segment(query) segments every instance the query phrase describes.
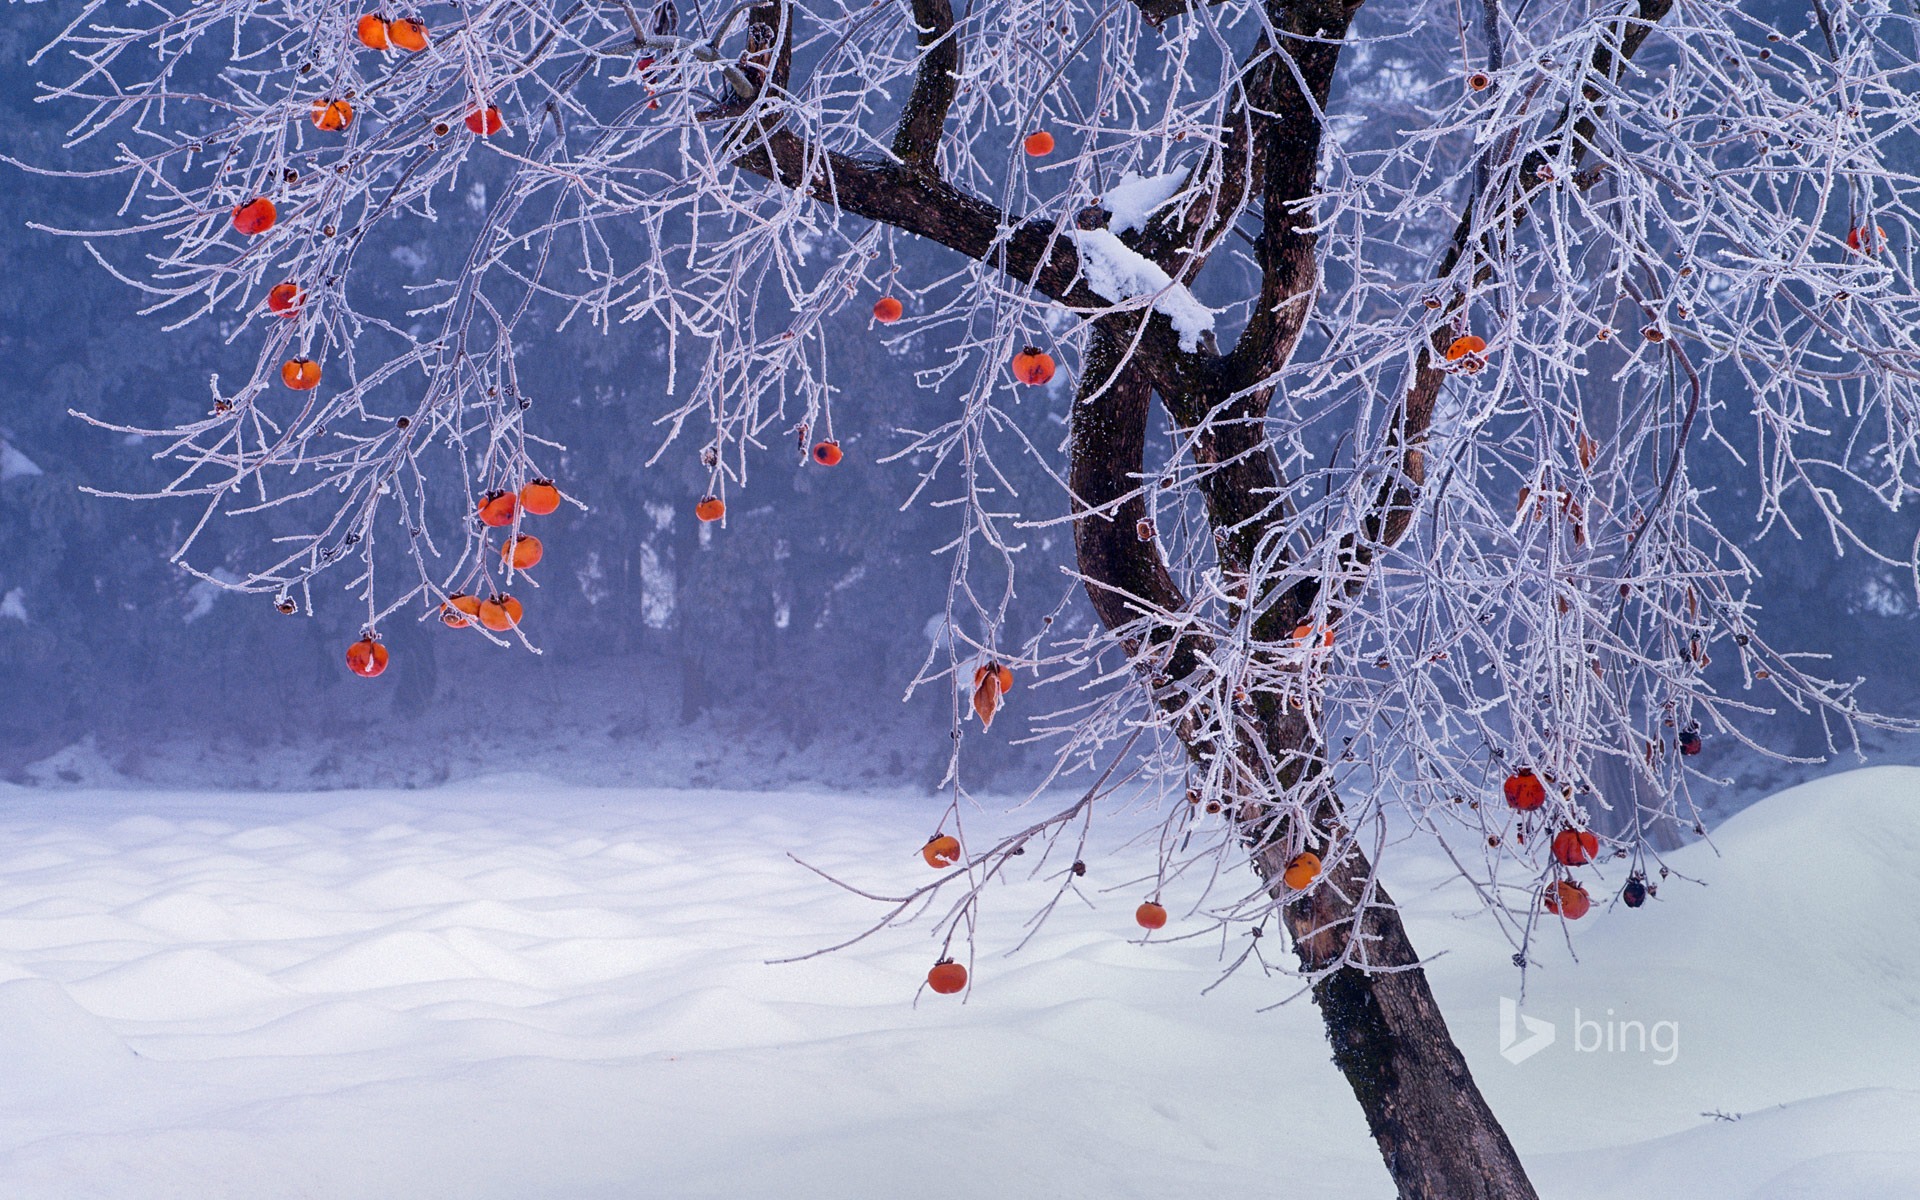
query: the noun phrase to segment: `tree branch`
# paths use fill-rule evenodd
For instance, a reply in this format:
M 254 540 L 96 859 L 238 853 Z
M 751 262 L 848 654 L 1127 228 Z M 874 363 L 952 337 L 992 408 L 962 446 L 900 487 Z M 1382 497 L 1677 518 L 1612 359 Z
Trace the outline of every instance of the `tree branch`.
M 948 112 L 954 98 L 962 65 L 961 47 L 954 29 L 954 18 L 950 0 L 913 0 L 913 11 L 921 55 L 911 94 L 903 108 L 892 151 L 903 163 L 931 176 L 938 177 L 937 152 Z

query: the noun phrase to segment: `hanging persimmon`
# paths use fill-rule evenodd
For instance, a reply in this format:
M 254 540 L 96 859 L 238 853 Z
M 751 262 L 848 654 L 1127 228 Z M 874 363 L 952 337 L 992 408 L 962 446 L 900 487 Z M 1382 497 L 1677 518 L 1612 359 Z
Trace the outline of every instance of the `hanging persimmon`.
M 1688 756 L 1694 756 L 1700 754 L 1703 749 L 1703 740 L 1697 724 L 1693 724 L 1682 730 L 1679 736 L 1679 748 L 1682 754 Z
M 390 39 L 393 44 L 409 52 L 418 52 L 426 49 L 428 42 L 428 31 L 425 23 L 416 18 L 402 18 L 391 22 L 388 30 Z
M 377 676 L 386 669 L 389 659 L 389 650 L 369 634 L 348 647 L 346 654 L 346 662 L 350 670 L 358 676 L 369 678 Z
M 1508 776 L 1503 786 L 1506 801 L 1512 808 L 1522 811 L 1532 811 L 1544 806 L 1546 799 L 1546 791 L 1543 783 L 1532 770 L 1524 768 Z
M 256 236 L 272 228 L 277 218 L 277 209 L 270 199 L 263 196 L 254 198 L 234 207 L 232 211 L 232 224 L 237 231 L 246 236 Z
M 266 303 L 268 309 L 287 318 L 295 317 L 304 301 L 303 292 L 297 284 L 289 281 L 274 285 L 268 292 Z
M 317 99 L 313 102 L 312 115 L 313 123 L 323 131 L 342 131 L 350 126 L 354 118 L 354 110 L 351 103 L 344 99 L 327 100 Z
M 960 992 L 965 988 L 968 976 L 965 967 L 947 958 L 941 958 L 930 970 L 927 976 L 927 985 L 933 991 L 939 994 L 952 994 Z
M 1302 622 L 1295 627 L 1292 634 L 1293 641 L 1298 645 L 1309 646 L 1317 640 L 1326 648 L 1333 647 L 1335 640 L 1335 630 L 1330 626 L 1319 632 L 1317 639 L 1315 630 L 1310 622 Z
M 836 466 L 842 461 L 843 453 L 838 442 L 832 439 L 827 439 L 816 443 L 812 450 L 812 457 L 815 462 L 823 466 Z
M 989 728 L 999 705 L 1000 698 L 1013 687 L 1013 675 L 1011 669 L 999 663 L 987 663 L 976 669 L 973 678 L 972 707 L 981 720 L 984 728 Z
M 931 837 L 923 847 L 921 854 L 930 867 L 941 869 L 954 865 L 958 860 L 961 848 L 957 839 L 951 835 L 937 834 Z
M 476 108 L 466 116 L 465 123 L 468 129 L 477 136 L 489 136 L 500 131 L 504 125 L 499 109 L 495 106 L 490 105 L 482 109 Z
M 359 41 L 368 48 L 385 51 L 389 46 L 389 24 L 385 19 L 375 14 L 366 14 L 359 18 L 356 28 L 356 35 Z
M 501 558 L 514 569 L 520 571 L 528 570 L 539 563 L 543 556 L 543 546 L 539 538 L 530 534 L 522 534 L 501 546 Z
M 1865 255 L 1876 255 L 1887 243 L 1887 236 L 1884 228 L 1876 225 L 1870 233 L 1865 227 L 1855 227 L 1849 230 L 1846 243 L 1853 252 Z
M 1053 358 L 1036 347 L 1028 346 L 1012 357 L 1012 370 L 1018 380 L 1029 385 L 1042 385 L 1050 381 L 1056 371 Z
M 518 495 L 519 506 L 527 512 L 536 515 L 549 515 L 557 510 L 561 501 L 560 493 L 552 480 L 537 479 L 524 485 Z
M 1150 930 L 1156 930 L 1164 927 L 1167 922 L 1167 912 L 1163 905 L 1155 901 L 1146 901 L 1137 907 L 1135 915 L 1136 922 L 1140 927 Z
M 1042 157 L 1052 153 L 1055 148 L 1055 139 L 1050 132 L 1042 130 L 1029 133 L 1023 142 L 1024 152 L 1031 157 Z
M 1648 895 L 1648 888 L 1641 876 L 1636 874 L 1629 879 L 1622 892 L 1622 900 L 1629 908 L 1637 908 L 1643 905 Z
M 310 390 L 319 384 L 321 377 L 321 366 L 316 362 L 303 356 L 287 360 L 281 368 L 281 375 L 284 385 L 293 390 Z
M 1591 908 L 1591 899 L 1586 889 L 1579 884 L 1561 879 L 1550 886 L 1544 897 L 1544 906 L 1548 912 L 1562 916 L 1566 920 L 1576 920 L 1584 916 Z
M 489 527 L 504 527 L 511 524 L 514 518 L 517 502 L 515 494 L 500 489 L 486 492 L 480 499 L 477 506 L 477 514 L 482 524 Z
M 1288 888 L 1298 891 L 1306 888 L 1321 874 L 1322 862 L 1316 852 L 1304 851 L 1289 860 L 1283 872 L 1283 881 Z
M 709 523 L 718 521 L 725 515 L 725 503 L 716 496 L 709 494 L 700 499 L 695 508 L 697 518 L 702 522 Z
M 1476 355 L 1485 351 L 1486 343 L 1482 338 L 1470 334 L 1458 337 L 1451 342 L 1446 351 L 1445 358 L 1450 362 L 1455 362 L 1472 355 Z
M 1568 829 L 1556 834 L 1551 844 L 1552 856 L 1560 863 L 1567 866 L 1578 866 L 1591 862 L 1599 850 L 1597 835 L 1589 831 Z
M 463 593 L 451 593 L 443 603 L 440 610 L 440 618 L 446 626 L 457 629 L 469 627 L 471 619 L 477 619 L 482 603 L 477 597 Z
M 890 324 L 899 320 L 902 316 L 904 311 L 902 302 L 897 298 L 890 296 L 885 296 L 875 302 L 872 310 L 874 319 L 881 324 Z
M 482 626 L 494 632 L 503 632 L 518 625 L 523 615 L 523 607 L 520 601 L 509 595 L 503 593 L 494 595 L 479 604 L 477 616 Z

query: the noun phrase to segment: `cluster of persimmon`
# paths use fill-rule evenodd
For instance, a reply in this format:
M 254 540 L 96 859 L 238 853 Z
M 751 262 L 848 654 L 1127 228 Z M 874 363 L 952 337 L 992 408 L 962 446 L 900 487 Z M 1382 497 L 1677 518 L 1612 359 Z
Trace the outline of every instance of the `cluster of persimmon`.
M 1550 843 L 1551 856 L 1559 866 L 1571 868 L 1591 864 L 1599 854 L 1599 840 L 1596 834 L 1586 829 L 1568 828 L 1555 833 Z M 1522 814 L 1537 811 L 1545 806 L 1547 795 L 1545 784 L 1532 769 L 1521 768 L 1508 776 L 1503 785 L 1503 793 L 1509 807 Z M 1542 901 L 1546 910 L 1567 920 L 1578 920 L 1591 909 L 1591 897 L 1584 885 L 1569 879 L 1557 879 L 1547 889 Z
M 428 44 L 428 29 L 424 22 L 416 18 L 388 19 L 382 15 L 370 13 L 359 17 L 354 34 L 363 46 L 377 50 L 397 48 L 413 54 L 425 50 Z
M 462 591 L 449 594 L 439 610 L 442 623 L 455 630 L 476 625 L 493 632 L 504 632 L 517 627 L 524 615 L 523 603 L 508 593 L 495 593 L 484 599 Z M 516 492 L 497 490 L 485 493 L 476 504 L 476 515 L 481 524 L 492 529 L 511 526 L 519 513 L 546 515 L 556 512 L 562 499 L 556 485 L 550 479 L 535 479 Z M 499 549 L 504 564 L 514 571 L 526 571 L 541 562 L 545 546 L 536 535 L 520 533 L 508 538 Z

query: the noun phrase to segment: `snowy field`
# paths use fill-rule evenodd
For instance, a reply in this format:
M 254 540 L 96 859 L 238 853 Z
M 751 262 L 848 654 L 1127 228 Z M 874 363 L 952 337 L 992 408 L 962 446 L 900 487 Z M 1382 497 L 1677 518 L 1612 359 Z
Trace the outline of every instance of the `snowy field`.
M 923 923 L 799 965 L 764 965 L 851 936 L 878 913 L 793 864 L 789 850 L 876 891 L 922 883 L 930 801 L 561 788 L 522 778 L 425 791 L 263 795 L 0 791 L 0 1198 L 226 1198 L 814 1198 L 1387 1198 L 1393 1192 L 1307 1003 L 1261 1012 L 1293 988 L 1245 971 L 1203 998 L 1221 967 L 1218 940 L 1137 945 L 1130 878 L 1145 856 L 1093 860 L 1085 905 L 1064 906 L 1032 945 L 1008 959 L 1039 887 L 992 892 L 969 999 L 914 995 L 934 952 Z M 1548 1198 L 1866 1200 L 1920 1195 L 1920 769 L 1879 767 L 1796 788 L 1749 809 L 1673 861 L 1706 887 L 1670 880 L 1644 910 L 1600 909 L 1530 977 L 1525 1014 L 1554 1024 L 1555 1042 L 1517 1065 L 1500 1055 L 1500 999 L 1518 988 L 1508 949 L 1433 860 L 1401 855 L 1389 873 L 1422 949 L 1454 1031 Z M 1012 827 L 1014 818 L 991 809 L 970 818 L 975 833 Z M 1643 1050 L 1627 1020 L 1654 1031 Z

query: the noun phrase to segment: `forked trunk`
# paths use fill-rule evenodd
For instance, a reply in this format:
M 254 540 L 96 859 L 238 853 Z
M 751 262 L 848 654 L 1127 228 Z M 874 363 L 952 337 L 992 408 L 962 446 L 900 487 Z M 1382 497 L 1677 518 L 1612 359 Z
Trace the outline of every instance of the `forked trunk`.
M 1513 1146 L 1476 1086 L 1425 979 L 1396 909 L 1373 876 L 1372 863 L 1343 837 L 1344 848 L 1313 889 L 1283 905 L 1282 914 L 1304 970 L 1315 973 L 1336 962 L 1362 960 L 1370 969 L 1343 966 L 1321 977 L 1311 990 L 1325 1023 L 1336 1064 L 1347 1077 L 1403 1200 L 1534 1200 L 1535 1195 Z M 1204 639 L 1190 630 L 1178 633 L 1156 614 L 1180 612 L 1186 606 L 1158 550 L 1140 489 L 1152 386 L 1137 366 L 1126 364 L 1126 339 L 1096 326 L 1072 419 L 1070 481 L 1075 509 L 1076 552 L 1091 600 L 1105 624 L 1154 661 L 1153 673 L 1169 683 L 1162 702 L 1177 707 L 1180 681 L 1200 679 Z M 1287 772 L 1310 770 L 1304 722 L 1268 713 L 1260 718 L 1269 759 Z M 1289 894 L 1280 881 L 1287 851 L 1271 829 L 1252 837 L 1252 863 L 1278 900 Z M 1214 753 L 1190 720 L 1182 720 L 1178 730 L 1198 759 Z M 1324 845 L 1337 812 L 1329 795 L 1313 842 Z

